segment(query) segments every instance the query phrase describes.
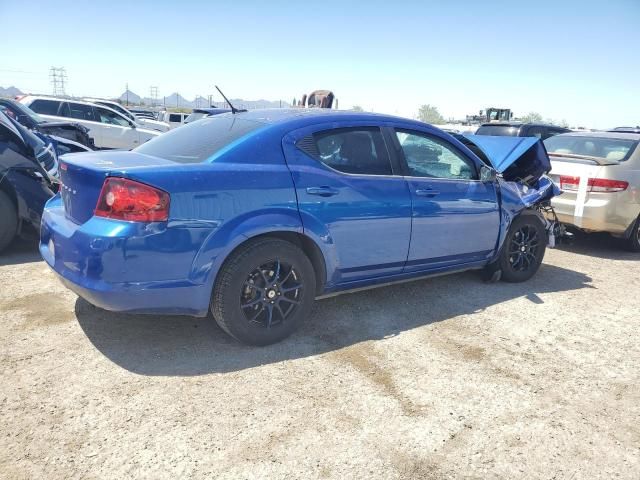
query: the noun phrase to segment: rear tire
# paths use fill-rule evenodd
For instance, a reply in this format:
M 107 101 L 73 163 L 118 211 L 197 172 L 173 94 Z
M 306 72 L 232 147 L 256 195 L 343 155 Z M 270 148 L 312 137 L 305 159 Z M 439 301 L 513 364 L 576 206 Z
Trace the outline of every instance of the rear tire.
M 308 316 L 315 297 L 316 282 L 313 267 L 309 259 L 299 247 L 289 242 L 274 238 L 267 237 L 247 242 L 236 250 L 225 262 L 220 271 L 213 291 L 210 309 L 218 325 L 230 335 L 245 344 L 262 346 L 276 343 L 291 335 Z
M 627 242 L 627 247 L 630 251 L 635 252 L 640 252 L 640 216 L 636 221 L 634 227 L 631 232 L 631 234 Z
M 0 191 L 0 253 L 12 242 L 17 232 L 18 226 L 18 217 L 16 208 L 14 204 L 5 192 Z
M 538 271 L 545 254 L 547 242 L 547 235 L 543 223 L 537 215 L 531 214 L 522 214 L 514 220 L 505 239 L 498 263 L 502 274 L 501 278 L 505 281 L 514 283 L 527 281 Z

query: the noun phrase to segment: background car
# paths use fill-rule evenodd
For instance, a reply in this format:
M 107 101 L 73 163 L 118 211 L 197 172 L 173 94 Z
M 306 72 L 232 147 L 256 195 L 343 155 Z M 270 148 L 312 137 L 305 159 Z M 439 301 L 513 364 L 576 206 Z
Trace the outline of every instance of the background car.
M 130 112 L 134 114 L 137 118 L 146 118 L 154 120 L 157 120 L 158 116 L 158 112 L 153 111 L 144 109 L 136 108 L 129 108 L 127 107 Z
M 232 112 L 230 109 L 222 108 L 218 108 L 212 107 L 208 108 L 194 108 L 191 114 L 188 115 L 184 121 L 185 124 L 198 120 L 207 116 L 219 115 L 219 114 Z
M 117 102 L 108 100 L 98 99 L 86 98 L 83 100 L 99 105 L 106 106 L 120 113 L 124 116 L 131 120 L 141 127 L 162 132 L 170 131 L 170 125 L 164 122 L 157 121 L 146 116 L 138 116 Z
M 51 151 L 44 153 L 48 147 L 28 130 L 18 124 L 11 121 L 7 116 L 0 112 L 0 252 L 8 246 L 16 236 L 39 231 L 41 217 L 45 202 L 54 195 L 54 186 L 47 173 L 37 159 L 38 156 L 45 163 L 43 156 L 52 155 Z
M 545 139 L 558 134 L 570 132 L 570 129 L 548 124 L 529 123 L 507 122 L 500 123 L 485 123 L 480 126 L 474 134 L 478 135 L 505 136 L 536 137 L 545 140 Z
M 631 250 L 640 251 L 640 150 L 638 146 L 640 134 L 612 132 L 575 132 L 548 138 L 545 142 L 552 164 L 551 176 L 565 193 L 551 201 L 560 221 L 587 231 L 609 232 L 615 236 L 624 238 Z
M 48 121 L 21 103 L 10 99 L 0 98 L 0 109 L 4 109 L 5 113 L 16 120 L 27 128 L 45 135 L 52 135 L 57 137 L 64 138 L 84 146 L 88 149 L 92 150 L 96 147 L 93 140 L 89 135 L 89 129 L 76 122 L 66 121 Z
M 20 99 L 20 103 L 25 105 L 48 120 L 62 120 L 70 118 L 88 128 L 97 148 L 102 149 L 131 149 L 159 135 L 157 131 L 140 128 L 134 122 L 115 111 L 107 107 L 81 101 L 51 97 L 44 97 L 28 95 Z
M 501 177 L 463 144 L 444 132 L 420 122 L 381 115 L 314 109 L 281 109 L 219 115 L 203 119 L 167 133 L 132 151 L 68 156 L 61 162 L 62 191 L 48 203 L 41 230 L 40 252 L 67 286 L 94 305 L 114 311 L 206 315 L 209 308 L 222 328 L 237 339 L 252 344 L 269 344 L 288 336 L 306 317 L 316 295 L 442 272 L 484 268 L 494 276 L 513 282 L 527 280 L 538 270 L 546 248 L 549 225 L 536 209 L 557 193 L 552 182 L 543 175 L 551 167 L 542 143 L 536 138 L 480 137 L 472 141 L 492 159 Z M 517 162 L 523 154 L 527 160 L 522 168 Z
M 636 133 L 640 134 L 640 126 L 635 126 L 637 127 L 617 127 L 611 130 L 609 130 L 610 132 L 627 133 Z
M 180 112 L 160 111 L 158 114 L 158 120 L 164 122 L 168 123 L 172 129 L 176 128 L 184 124 L 187 118 L 191 114 Z

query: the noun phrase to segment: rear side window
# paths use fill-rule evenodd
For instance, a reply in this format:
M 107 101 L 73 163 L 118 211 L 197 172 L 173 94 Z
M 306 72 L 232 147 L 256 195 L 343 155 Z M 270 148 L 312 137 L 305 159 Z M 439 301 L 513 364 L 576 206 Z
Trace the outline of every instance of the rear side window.
M 182 116 L 179 114 L 170 114 L 169 117 L 169 121 L 172 122 L 178 122 L 178 123 L 182 121 Z
M 29 108 L 37 113 L 45 115 L 57 115 L 60 103 L 59 101 L 50 100 L 42 99 L 35 99 L 29 106 Z
M 232 114 L 227 114 L 204 118 L 198 122 L 187 124 L 163 134 L 134 149 L 137 152 L 162 158 L 180 163 L 198 163 L 207 159 L 226 146 L 246 135 L 265 126 L 263 123 L 244 119 Z
M 314 146 L 303 140 L 299 146 L 304 151 L 331 168 L 344 173 L 366 175 L 392 175 L 392 170 L 390 160 L 382 134 L 378 128 L 350 128 L 346 129 L 338 129 L 315 133 L 313 136 Z

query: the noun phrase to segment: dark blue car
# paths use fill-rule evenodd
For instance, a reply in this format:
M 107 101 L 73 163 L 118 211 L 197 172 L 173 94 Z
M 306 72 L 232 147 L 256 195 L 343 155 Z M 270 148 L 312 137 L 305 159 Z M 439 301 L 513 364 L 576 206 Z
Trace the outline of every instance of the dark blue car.
M 57 187 L 49 177 L 47 171 L 57 170 L 56 158 L 52 148 L 31 132 L 15 121 L 0 112 L 0 253 L 8 246 L 16 236 L 32 234 L 39 231 L 42 212 L 46 201 L 54 195 L 53 191 Z
M 61 193 L 48 202 L 42 222 L 40 252 L 69 288 L 96 306 L 112 311 L 205 316 L 210 309 L 221 328 L 245 343 L 264 345 L 284 339 L 307 317 L 315 296 L 409 278 L 478 268 L 509 281 L 525 281 L 536 272 L 542 260 L 551 226 L 539 212 L 558 191 L 545 174 L 551 168 L 543 145 L 535 138 L 485 137 L 456 139 L 438 129 L 416 121 L 380 115 L 315 109 L 293 109 L 229 113 L 203 119 L 160 136 L 130 152 L 80 153 L 60 161 Z

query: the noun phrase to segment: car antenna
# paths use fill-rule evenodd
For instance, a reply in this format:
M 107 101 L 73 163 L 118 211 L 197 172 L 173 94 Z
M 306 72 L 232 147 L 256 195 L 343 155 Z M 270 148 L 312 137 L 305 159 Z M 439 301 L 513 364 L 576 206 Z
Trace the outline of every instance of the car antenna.
M 248 110 L 244 109 L 239 109 L 235 108 L 232 104 L 224 94 L 219 88 L 216 84 L 215 87 L 222 96 L 226 102 L 230 107 L 233 114 L 238 113 L 245 112 Z

